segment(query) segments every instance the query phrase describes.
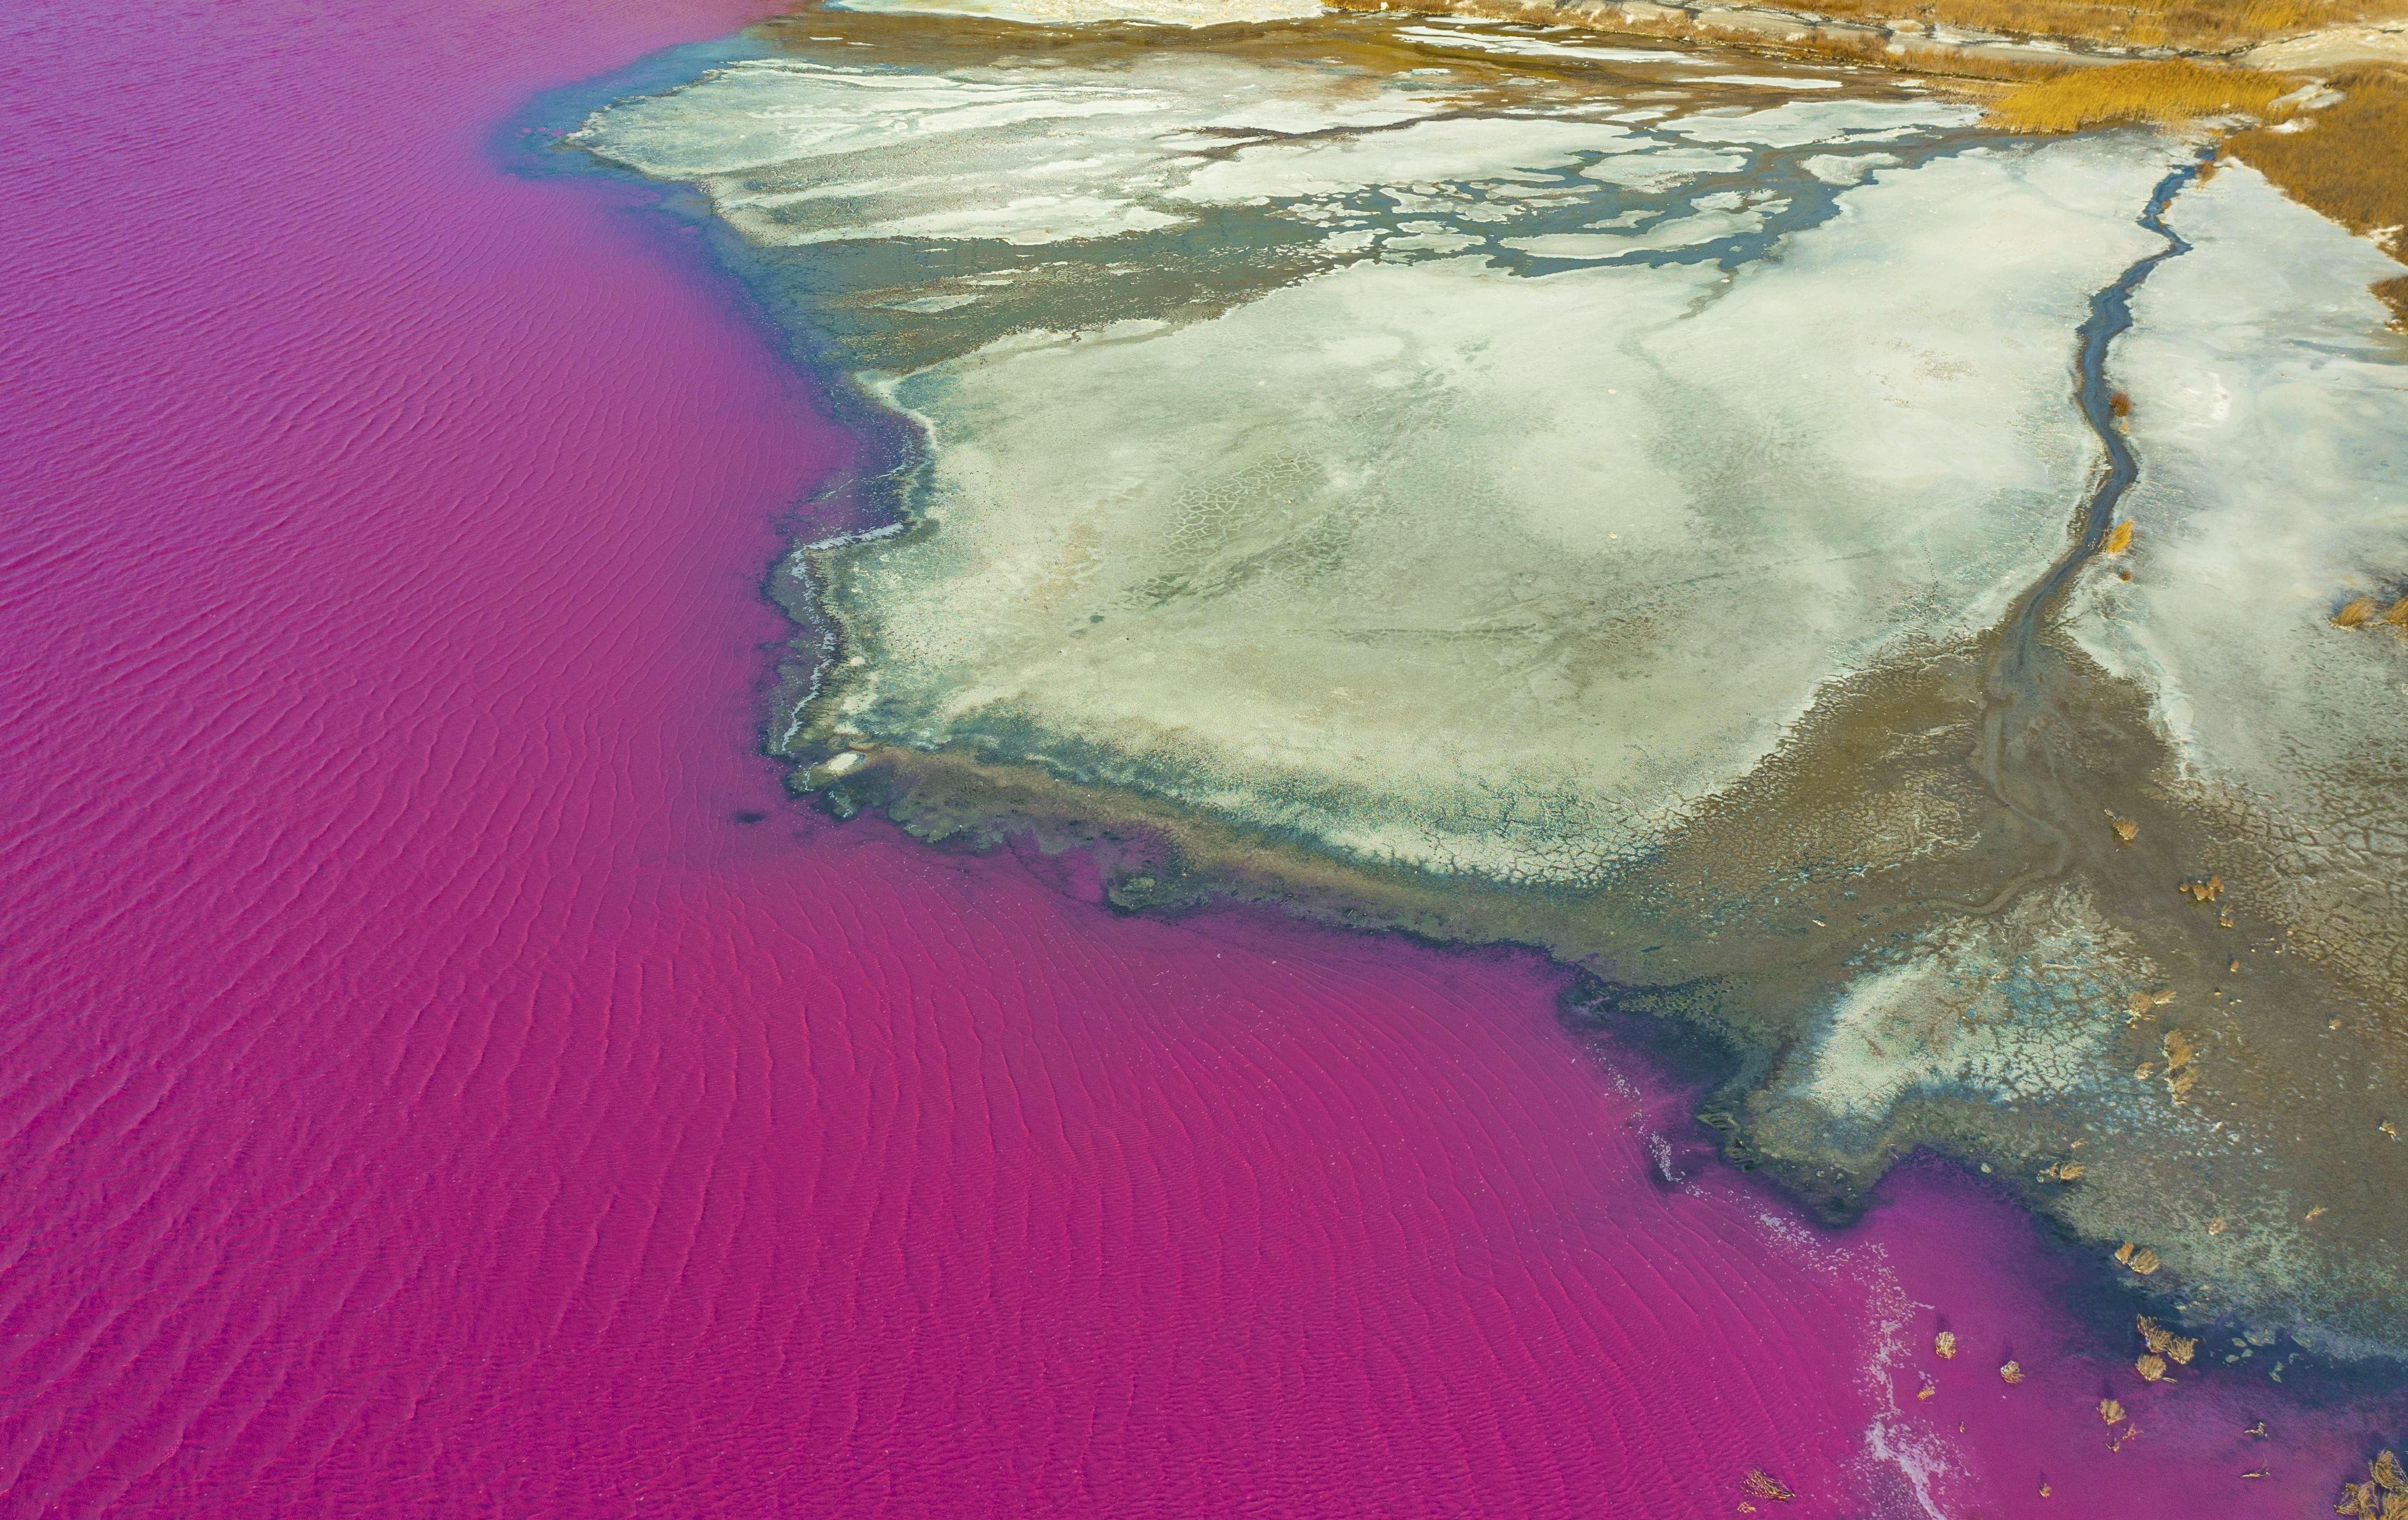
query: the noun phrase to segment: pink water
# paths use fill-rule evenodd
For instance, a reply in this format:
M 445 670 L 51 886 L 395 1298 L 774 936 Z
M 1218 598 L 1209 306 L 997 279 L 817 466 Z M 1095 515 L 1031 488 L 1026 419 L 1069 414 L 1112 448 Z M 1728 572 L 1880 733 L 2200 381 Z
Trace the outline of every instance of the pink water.
M 2122 1357 L 2053 1306 L 2075 1270 L 1996 1199 L 1934 1171 L 1855 1233 L 1826 1239 L 1713 1170 L 1661 1187 L 1649 1136 L 1685 1136 L 1678 1097 L 1556 1029 L 1548 970 L 1218 914 L 1171 925 L 1111 918 L 1056 862 L 939 856 L 869 823 L 836 828 L 785 809 L 752 733 L 778 618 L 756 595 L 782 511 L 844 448 L 728 293 L 622 191 L 503 173 L 488 136 L 530 94 L 741 23 L 738 0 L 173 0 L 132 11 L 32 0 L 9 11 L 0 82 L 20 166 L 0 214 L 6 727 L 0 730 L 0 1513 L 10 1515 L 1730 1514 L 1752 1466 L 1797 1488 L 1795 1513 L 1944 1513 L 2293 1514 L 2324 1497 L 2372 1433 L 2364 1414 L 2292 1414 L 2259 1374 L 2213 1374 L 2143 1399 Z M 2090 1409 L 2113 1385 L 2146 1431 L 2116 1455 Z M 1947 1365 L 1928 1351 L 1942 1314 L 1969 1348 Z M 2278 1422 L 2272 1448 L 2236 1435 L 2260 1411 Z M 1990 1369 L 2012 1353 L 2034 1374 L 2010 1389 Z

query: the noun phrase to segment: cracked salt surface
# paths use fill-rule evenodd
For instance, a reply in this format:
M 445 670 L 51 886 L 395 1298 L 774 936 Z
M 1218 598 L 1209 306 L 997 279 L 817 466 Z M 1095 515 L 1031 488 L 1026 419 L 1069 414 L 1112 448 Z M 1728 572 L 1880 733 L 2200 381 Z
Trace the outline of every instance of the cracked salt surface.
M 741 63 L 680 91 L 597 114 L 580 140 L 647 173 L 698 180 L 729 222 L 764 245 L 870 240 L 1161 241 L 1166 261 L 1249 214 L 1297 228 L 1327 263 L 1298 283 L 1268 280 L 1211 320 L 1162 320 L 1122 299 L 1096 323 L 1071 296 L 964 352 L 885 371 L 874 386 L 928 441 L 901 506 L 939 529 L 850 554 L 829 573 L 828 600 L 867 658 L 837 701 L 841 730 L 921 746 L 964 744 L 1292 829 L 1354 857 L 1515 881 L 1588 882 L 1762 759 L 1824 684 L 1902 647 L 1984 627 L 2056 552 L 2092 448 L 2065 394 L 2063 347 L 2088 294 L 2141 251 L 2128 209 L 2163 168 L 2164 151 L 2138 138 L 1945 152 L 1872 184 L 1835 189 L 1828 164 L 1858 140 L 1944 139 L 1967 109 L 1924 99 L 1807 98 L 1731 114 L 1711 94 L 1648 123 L 1597 120 L 1617 97 L 1483 108 L 1462 83 L 1187 53 L 1116 64 L 917 71 L 847 57 Z M 886 295 L 937 321 L 956 290 Z M 1488 256 L 1446 258 L 1502 233 Z
M 1857 1124 L 1880 1123 L 1900 1097 L 1916 1091 L 1972 1091 L 2000 1102 L 2055 1097 L 2110 1083 L 2119 1074 L 2113 1038 L 2136 972 L 2145 981 L 2151 968 L 2080 890 L 2069 887 L 2029 896 L 2000 917 L 1949 920 L 1847 987 L 1818 1029 L 1794 1081 L 1795 1095 Z
M 1538 108 L 1426 79 L 1194 54 L 1138 57 L 1111 67 L 992 65 L 940 73 L 809 60 L 753 63 L 595 117 L 580 140 L 649 173 L 697 179 L 745 236 L 767 244 L 875 239 L 1156 240 L 1165 267 L 1247 215 L 1308 232 L 1322 265 L 1300 282 L 1268 280 L 1211 320 L 1163 320 L 1124 297 L 1089 318 L 1069 295 L 966 351 L 886 371 L 875 387 L 928 441 L 901 505 L 938 529 L 847 555 L 829 574 L 828 601 L 867 659 L 836 702 L 842 731 L 920 746 L 965 745 L 1297 831 L 1354 857 L 1514 881 L 1589 882 L 1764 757 L 1824 684 L 1904 646 L 1985 627 L 2057 550 L 2092 445 L 2065 394 L 2064 345 L 2092 291 L 2143 251 L 2129 210 L 2164 168 L 2165 151 L 2139 137 L 1947 151 L 1867 185 L 1834 188 L 1828 162 L 1857 141 L 1943 140 L 1969 113 L 1928 99 L 1813 98 L 1730 113 L 1711 94 L 1652 122 L 1598 121 L 1613 92 Z M 1444 256 L 1502 233 L 1487 256 Z

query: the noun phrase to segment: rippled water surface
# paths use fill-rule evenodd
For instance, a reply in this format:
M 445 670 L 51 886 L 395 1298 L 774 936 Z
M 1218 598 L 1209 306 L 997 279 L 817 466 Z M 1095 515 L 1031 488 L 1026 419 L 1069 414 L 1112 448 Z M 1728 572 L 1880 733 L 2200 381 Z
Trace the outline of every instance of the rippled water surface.
M 2245 1369 L 2142 1391 L 2128 1369 L 2128 1312 L 1988 1193 L 1936 1170 L 1905 1176 L 1862 1226 L 1833 1236 L 1713 1169 L 1669 1076 L 1555 1022 L 1559 979 L 1531 959 L 1459 956 L 1231 913 L 1165 923 L 1112 917 L 1074 858 L 945 856 L 866 822 L 839 828 L 786 806 L 755 731 L 781 617 L 758 593 L 792 508 L 849 449 L 725 281 L 630 189 L 514 177 L 495 144 L 529 98 L 750 19 L 717 0 L 175 4 L 130 13 L 45 2 L 15 12 L 1 73 L 32 165 L 5 208 L 7 731 L 0 738 L 0 1513 L 13 1515 L 1730 1514 L 1753 1469 L 1796 1491 L 1788 1514 L 2292 1513 L 2326 1495 L 2375 1427 Z M 2113 1388 L 2146 1434 L 2112 1455 L 2094 1406 Z

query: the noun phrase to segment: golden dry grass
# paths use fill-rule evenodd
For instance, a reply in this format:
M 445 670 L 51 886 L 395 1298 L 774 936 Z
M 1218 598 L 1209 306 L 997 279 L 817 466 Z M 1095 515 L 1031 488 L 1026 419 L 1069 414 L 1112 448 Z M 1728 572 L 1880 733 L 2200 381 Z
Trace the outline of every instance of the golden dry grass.
M 2128 4 L 2105 4 L 2093 0 L 1936 0 L 1902 5 L 1897 0 L 1826 0 L 1813 8 L 1833 15 L 1866 18 L 1916 18 L 1967 28 L 2138 47 L 2172 47 L 2213 50 L 2235 49 L 2339 23 L 2399 19 L 2408 15 L 2408 0 L 2137 0 Z
M 1991 104 L 1991 120 L 2014 131 L 2063 132 L 2118 122 L 2178 124 L 2202 118 L 2231 114 L 2266 115 L 2275 100 L 2295 88 L 2295 81 L 2283 76 L 2186 60 L 2164 60 L 2065 71 L 2014 87 Z

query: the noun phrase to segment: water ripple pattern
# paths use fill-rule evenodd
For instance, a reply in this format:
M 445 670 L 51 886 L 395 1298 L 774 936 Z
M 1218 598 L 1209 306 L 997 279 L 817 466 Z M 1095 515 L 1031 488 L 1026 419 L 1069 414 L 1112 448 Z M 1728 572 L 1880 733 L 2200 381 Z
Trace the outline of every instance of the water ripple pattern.
M 1684 1515 L 1730 1513 L 1753 1467 L 1797 1489 L 1791 1515 L 2032 1511 L 2042 1465 L 2093 1513 L 2295 1513 L 2367 1432 L 2302 1422 L 2281 1482 L 2241 1484 L 2218 1393 L 2199 1388 L 2152 1448 L 2107 1457 L 2090 1405 L 2104 1375 L 2052 1300 L 2068 1269 L 1996 1199 L 1945 1181 L 1909 1182 L 1896 1209 L 1838 1242 L 1700 1167 L 1676 1100 L 1558 1030 L 1545 970 L 1226 915 L 1173 925 L 1113 919 L 1068 861 L 953 858 L 783 809 L 755 730 L 778 615 L 758 593 L 787 511 L 847 450 L 734 293 L 627 191 L 511 177 L 498 162 L 527 98 L 745 22 L 735 0 L 164 4 L 136 13 L 35 0 L 12 12 L 0 69 L 25 158 L 6 209 L 5 678 L 0 882 L 0 1516 Z M 1924 1352 L 1943 1312 L 1977 1355 L 1941 1367 Z M 2013 1389 L 1978 1363 L 2014 1350 L 2036 1371 Z

